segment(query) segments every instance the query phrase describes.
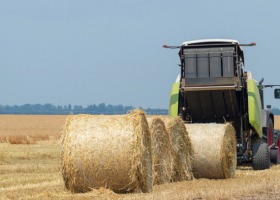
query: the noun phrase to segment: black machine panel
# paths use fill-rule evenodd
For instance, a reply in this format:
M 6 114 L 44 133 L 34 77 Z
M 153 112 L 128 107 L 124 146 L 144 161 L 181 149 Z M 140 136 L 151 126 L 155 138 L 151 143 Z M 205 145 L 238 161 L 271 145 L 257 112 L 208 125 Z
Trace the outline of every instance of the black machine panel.
M 185 93 L 187 100 L 189 114 L 193 123 L 208 123 L 213 122 L 222 123 L 226 121 L 234 121 L 238 118 L 238 114 L 239 108 L 236 98 L 236 92 L 233 90 L 224 90 L 222 91 L 190 91 Z
M 218 47 L 187 47 L 183 49 L 183 53 L 182 62 L 185 64 L 182 73 L 182 87 L 186 98 L 187 111 L 190 116 L 193 123 L 202 123 L 213 122 L 222 123 L 226 121 L 236 121 L 239 117 L 239 111 L 240 109 L 237 100 L 240 97 L 237 97 L 236 88 L 239 84 L 239 79 L 236 72 L 236 63 L 237 54 L 234 46 L 226 46 L 222 47 L 216 46 Z
M 184 58 L 185 66 L 187 66 L 185 70 L 185 78 L 198 78 L 221 77 L 234 77 L 234 60 L 235 56 L 234 47 L 224 47 L 222 48 L 196 48 L 198 49 L 188 48 L 184 49 Z

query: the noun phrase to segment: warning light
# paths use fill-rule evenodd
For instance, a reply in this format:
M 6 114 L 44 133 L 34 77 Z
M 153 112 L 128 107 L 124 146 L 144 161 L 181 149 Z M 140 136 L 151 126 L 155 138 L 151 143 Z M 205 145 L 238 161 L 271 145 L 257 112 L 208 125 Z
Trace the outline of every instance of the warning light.
M 256 46 L 256 44 L 257 43 L 253 42 L 252 41 L 251 46 Z

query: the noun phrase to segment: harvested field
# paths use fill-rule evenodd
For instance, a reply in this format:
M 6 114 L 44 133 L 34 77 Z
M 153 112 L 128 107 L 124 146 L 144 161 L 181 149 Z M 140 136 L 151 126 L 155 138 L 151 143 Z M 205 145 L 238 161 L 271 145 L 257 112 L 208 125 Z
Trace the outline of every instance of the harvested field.
M 280 116 L 274 116 L 274 128 L 278 130 L 280 130 Z
M 53 139 L 59 139 L 61 134 L 61 133 L 66 117 L 65 115 L 0 115 L 0 142 L 8 142 L 12 144 L 33 144 L 37 142 L 37 141 Z
M 280 199 L 280 166 L 273 166 L 271 169 L 262 171 L 254 171 L 249 167 L 238 167 L 234 179 L 219 180 L 197 179 L 154 186 L 153 192 L 147 193 L 115 194 L 110 190 L 104 189 L 94 190 L 90 192 L 81 194 L 73 194 L 64 187 L 64 182 L 62 177 L 60 156 L 61 142 L 57 139 L 58 135 L 55 137 L 50 137 L 46 140 L 40 141 L 39 139 L 36 144 L 20 144 L 0 143 L 0 199 L 114 199 L 137 199 L 141 200 L 150 199 L 246 199 Z M 18 121 L 27 117 L 33 118 L 32 126 L 37 132 L 42 134 L 41 129 L 45 130 L 46 127 L 53 127 L 53 130 L 60 130 L 64 123 L 65 117 L 61 119 L 62 116 L 45 116 L 44 119 L 50 122 L 57 121 L 51 125 L 40 120 L 36 120 L 36 116 L 9 116 L 9 123 L 19 125 L 10 127 L 6 126 L 10 131 L 10 135 L 14 133 L 28 135 L 27 131 L 19 131 L 18 127 L 25 127 L 26 120 Z M 0 122 L 8 116 L 0 115 Z M 1 131 L 0 137 L 3 133 L 2 123 L 0 127 Z M 46 134 L 55 135 L 53 132 L 45 132 Z M 45 128 L 41 123 L 45 123 Z M 14 127 L 15 132 L 11 131 Z

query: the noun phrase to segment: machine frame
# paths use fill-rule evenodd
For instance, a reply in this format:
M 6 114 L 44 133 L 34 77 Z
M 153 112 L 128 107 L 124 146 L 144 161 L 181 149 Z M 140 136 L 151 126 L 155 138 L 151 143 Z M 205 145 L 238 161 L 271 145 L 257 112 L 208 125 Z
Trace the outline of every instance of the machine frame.
M 258 85 L 249 72 L 244 72 L 244 54 L 241 46 L 255 46 L 255 43 L 245 44 L 241 44 L 236 40 L 212 39 L 206 40 L 198 40 L 185 42 L 180 46 L 170 46 L 164 45 L 165 48 L 179 48 L 180 66 L 180 74 L 172 87 L 169 112 L 171 116 L 179 116 L 187 123 L 221 123 L 228 122 L 232 123 L 236 131 L 237 147 L 237 155 L 238 163 L 252 162 L 255 169 L 262 169 L 269 168 L 268 163 L 262 163 L 262 157 L 269 153 L 272 162 L 278 162 L 280 154 L 278 146 L 278 135 L 275 136 L 273 127 L 274 119 L 273 113 L 268 109 L 264 109 L 263 96 L 263 90 L 265 87 L 261 81 Z

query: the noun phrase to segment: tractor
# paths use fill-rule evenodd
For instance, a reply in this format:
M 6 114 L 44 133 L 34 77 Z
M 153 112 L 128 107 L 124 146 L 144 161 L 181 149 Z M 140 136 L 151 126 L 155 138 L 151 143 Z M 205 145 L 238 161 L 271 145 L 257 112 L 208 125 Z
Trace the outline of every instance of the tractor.
M 169 116 L 180 116 L 186 124 L 191 123 L 221 123 L 230 122 L 234 127 L 236 133 L 237 149 L 237 164 L 250 163 L 254 170 L 262 170 L 270 168 L 271 163 L 277 164 L 280 160 L 280 139 L 279 132 L 274 130 L 274 116 L 269 107 L 264 109 L 264 97 L 263 92 L 264 88 L 278 86 L 280 85 L 263 85 L 263 79 L 258 82 L 253 79 L 252 73 L 248 71 L 244 71 L 244 59 L 243 46 L 255 46 L 255 43 L 245 44 L 240 44 L 237 40 L 225 39 L 209 39 L 205 40 L 196 40 L 184 42 L 179 46 L 172 46 L 164 45 L 163 48 L 179 49 L 180 67 L 180 72 L 175 82 L 172 86 L 170 101 L 169 112 Z M 275 89 L 275 98 L 280 98 L 280 89 Z

